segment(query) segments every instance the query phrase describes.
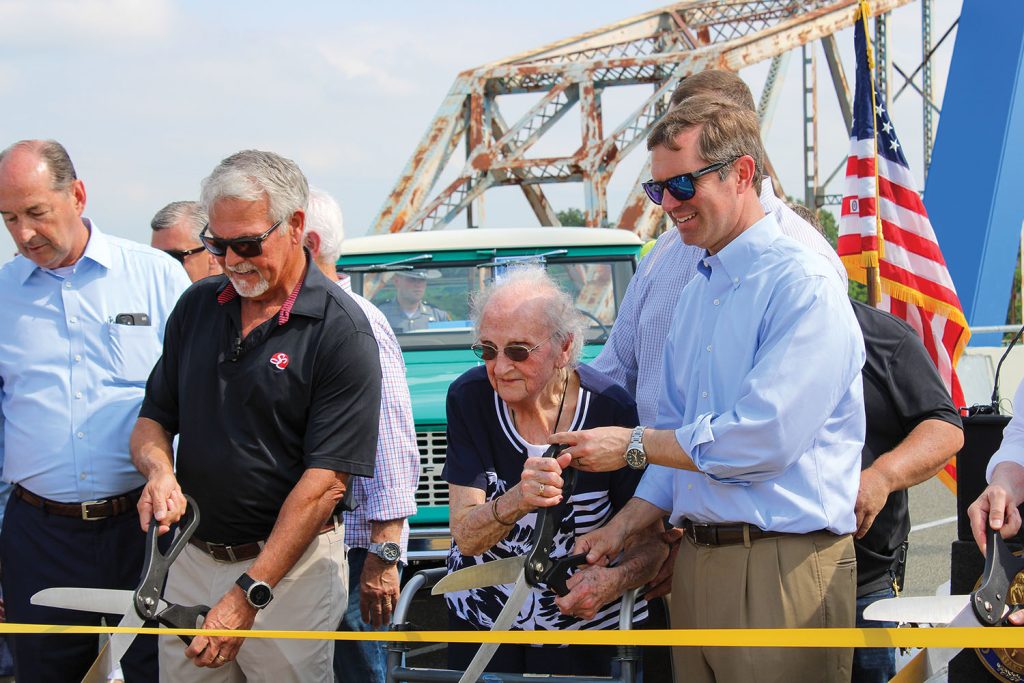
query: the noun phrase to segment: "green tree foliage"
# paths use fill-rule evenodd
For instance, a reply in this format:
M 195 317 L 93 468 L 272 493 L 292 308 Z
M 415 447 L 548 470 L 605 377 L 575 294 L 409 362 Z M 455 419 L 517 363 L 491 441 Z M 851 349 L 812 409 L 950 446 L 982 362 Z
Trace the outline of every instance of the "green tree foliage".
M 585 221 L 583 212 L 577 208 L 570 208 L 565 210 L 557 212 L 556 215 L 561 225 L 568 227 L 585 227 Z

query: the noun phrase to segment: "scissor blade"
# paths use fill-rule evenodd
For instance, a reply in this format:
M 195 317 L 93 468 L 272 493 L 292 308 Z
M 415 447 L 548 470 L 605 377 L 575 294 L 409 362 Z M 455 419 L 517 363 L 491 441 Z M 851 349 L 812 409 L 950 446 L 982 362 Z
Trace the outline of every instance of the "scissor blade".
M 134 640 L 137 634 L 129 633 L 113 633 L 109 641 L 112 665 L 115 667 L 119 666 L 122 659 Z M 119 627 L 134 628 L 142 627 L 144 624 L 144 619 L 132 608 L 126 612 L 124 616 L 118 624 Z
M 119 614 L 123 615 L 134 611 L 133 591 L 112 589 L 93 589 L 62 587 L 54 587 L 39 591 L 31 597 L 30 602 L 35 605 L 52 607 L 107 614 Z
M 927 648 L 926 653 L 926 674 L 930 676 L 939 673 L 948 667 L 949 661 L 960 652 L 962 648 Z M 984 627 L 974 612 L 972 605 L 968 603 L 954 618 L 948 622 L 948 627 Z
M 447 575 L 437 582 L 431 591 L 432 595 L 437 595 L 457 591 L 512 583 L 516 581 L 524 566 L 524 557 L 513 557 L 492 561 L 458 570 Z
M 493 623 L 491 631 L 499 631 L 508 630 L 518 615 L 523 606 L 531 588 L 526 582 L 525 573 L 521 567 L 512 592 L 500 613 Z M 482 643 L 477 652 L 459 681 L 459 683 L 475 683 L 488 664 L 499 645 L 498 643 Z
M 970 595 L 965 595 L 889 598 L 876 601 L 864 609 L 863 617 L 872 621 L 888 621 L 902 623 L 947 625 L 966 607 L 970 607 Z

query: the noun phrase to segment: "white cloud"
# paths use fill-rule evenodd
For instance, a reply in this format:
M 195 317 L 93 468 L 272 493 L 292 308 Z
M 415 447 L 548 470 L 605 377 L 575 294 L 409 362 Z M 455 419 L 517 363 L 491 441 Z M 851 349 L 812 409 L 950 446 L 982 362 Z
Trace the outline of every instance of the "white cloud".
M 94 46 L 106 40 L 127 40 L 150 39 L 166 34 L 174 18 L 175 10 L 170 0 L 0 0 L 0 25 L 4 26 L 5 45 L 40 45 L 66 40 L 86 41 Z
M 318 55 L 344 79 L 368 85 L 380 92 L 391 95 L 411 95 L 415 90 L 414 84 L 410 81 L 390 73 L 385 69 L 372 65 L 366 58 L 359 56 L 349 49 L 333 45 L 320 44 L 317 48 Z

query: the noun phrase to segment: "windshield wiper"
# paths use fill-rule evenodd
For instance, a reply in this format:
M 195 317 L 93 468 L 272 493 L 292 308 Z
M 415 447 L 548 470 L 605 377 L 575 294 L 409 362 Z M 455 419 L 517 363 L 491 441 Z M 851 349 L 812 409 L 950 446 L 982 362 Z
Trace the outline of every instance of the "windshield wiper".
M 406 271 L 415 269 L 415 264 L 427 261 L 431 261 L 433 258 L 432 254 L 423 254 L 414 256 L 387 263 L 362 266 L 358 266 L 342 267 L 345 272 L 370 273 L 400 271 Z

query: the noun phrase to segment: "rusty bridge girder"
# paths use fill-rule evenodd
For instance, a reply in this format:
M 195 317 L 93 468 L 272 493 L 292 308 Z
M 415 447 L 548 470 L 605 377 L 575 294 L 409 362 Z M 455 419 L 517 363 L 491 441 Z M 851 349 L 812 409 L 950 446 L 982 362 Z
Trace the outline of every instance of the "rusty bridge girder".
M 852 25 L 858 0 L 692 0 L 680 2 L 459 74 L 371 227 L 372 233 L 441 229 L 472 208 L 490 187 L 519 185 L 541 225 L 557 225 L 557 217 L 542 188 L 547 183 L 581 182 L 584 186 L 584 215 L 587 226 L 614 226 L 649 236 L 663 217 L 645 198 L 639 183 L 649 177 L 649 165 L 642 169 L 616 221 L 609 221 L 606 194 L 608 183 L 619 162 L 641 145 L 666 108 L 671 91 L 684 77 L 711 67 L 736 71 L 822 39 Z M 571 155 L 545 158 L 527 157 L 526 153 L 571 109 L 580 106 L 580 145 Z M 652 91 L 623 122 L 606 133 L 602 112 L 602 94 L 610 87 L 650 84 Z M 540 99 L 515 121 L 506 122 L 496 97 L 515 93 L 542 93 Z M 461 141 L 465 143 L 466 161 L 453 180 L 443 188 L 434 188 Z M 882 15 L 912 0 L 872 0 L 872 11 Z

